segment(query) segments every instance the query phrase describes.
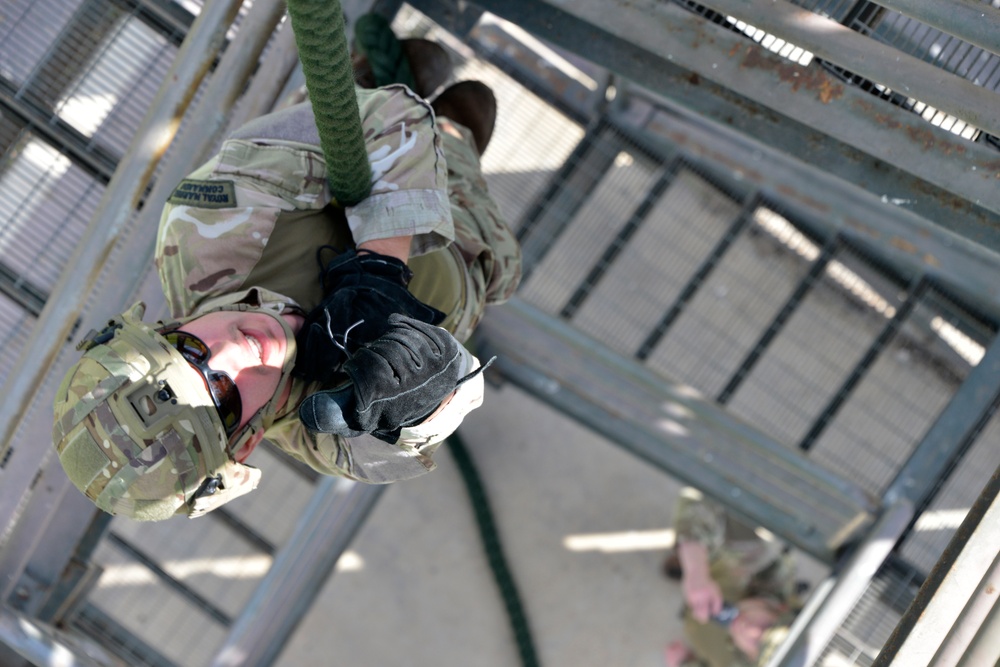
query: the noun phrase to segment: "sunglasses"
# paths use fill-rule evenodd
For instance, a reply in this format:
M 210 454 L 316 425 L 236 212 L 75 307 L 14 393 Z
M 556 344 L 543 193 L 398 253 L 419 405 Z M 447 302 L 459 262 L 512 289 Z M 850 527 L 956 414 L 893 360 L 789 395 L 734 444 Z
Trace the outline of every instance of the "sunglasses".
M 211 356 L 211 349 L 198 337 L 180 330 L 174 330 L 161 334 L 203 378 L 208 388 L 217 411 L 224 425 L 227 437 L 232 435 L 240 424 L 242 416 L 242 403 L 238 388 L 232 378 L 226 373 L 209 368 L 207 363 Z

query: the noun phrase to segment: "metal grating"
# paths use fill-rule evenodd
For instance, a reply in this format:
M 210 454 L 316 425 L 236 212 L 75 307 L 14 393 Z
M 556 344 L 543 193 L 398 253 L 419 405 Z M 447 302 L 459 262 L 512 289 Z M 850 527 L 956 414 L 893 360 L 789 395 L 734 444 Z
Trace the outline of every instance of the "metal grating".
M 895 558 L 890 558 L 879 570 L 843 625 L 816 663 L 817 667 L 842 667 L 846 665 L 856 665 L 860 667 L 869 667 L 889 637 L 903 613 L 915 596 L 923 580 L 922 576 L 905 563 Z
M 680 146 L 655 151 L 597 110 L 589 118 L 555 100 L 487 43 L 484 33 L 474 34 L 469 47 L 415 14 L 403 15 L 408 35 L 434 30 L 465 62 L 458 77 L 487 79 L 504 99 L 510 125 L 534 127 L 520 145 L 487 154 L 490 187 L 522 237 L 529 265 L 521 296 L 623 355 L 638 358 L 659 373 L 684 380 L 767 434 L 879 494 L 976 361 L 974 351 L 992 341 L 996 325 L 964 309 L 944 287 L 902 274 L 841 238 L 822 238 L 781 204 L 685 154 Z M 0 27 L 0 135 L 5 143 L 0 186 L 0 207 L 3 287 L 14 300 L 0 299 L 5 336 L 0 381 L 32 324 L 31 305 L 44 299 L 101 193 L 101 189 L 165 70 L 181 36 L 145 3 L 17 1 Z M 268 484 L 252 497 L 260 504 L 240 504 L 203 522 L 155 526 L 117 525 L 97 554 L 105 574 L 71 621 L 139 664 L 201 664 L 217 648 L 276 547 L 286 539 L 311 488 L 295 468 L 268 461 Z M 981 487 L 999 436 L 991 424 L 946 479 L 924 481 L 939 491 L 905 539 L 899 553 L 908 563 L 883 569 L 828 651 L 867 665 L 915 589 L 920 573 L 936 560 L 956 517 Z M 989 65 L 956 45 L 940 46 L 940 66 L 992 81 Z M 518 154 L 527 147 L 549 156 L 548 170 L 519 170 Z M 871 35 L 930 54 L 936 47 L 899 38 L 911 27 Z M 206 562 L 229 564 L 248 576 L 236 584 L 219 576 Z M 825 2 L 811 8 L 845 16 L 855 4 Z M 55 58 L 76 49 L 71 68 Z M 34 40 L 21 40 L 28 30 L 42 30 Z
M 780 207 L 752 194 L 737 196 L 735 182 L 727 185 L 680 157 L 656 158 L 613 129 L 599 125 L 587 135 L 521 229 L 527 255 L 537 262 L 528 266 L 520 297 L 554 316 L 560 317 L 620 354 L 644 360 L 650 368 L 686 383 L 727 405 L 734 414 L 788 446 L 803 449 L 829 469 L 880 496 L 978 358 L 968 348 L 981 350 L 993 337 L 996 327 L 965 312 L 950 296 L 916 278 L 907 280 L 841 238 L 816 239 Z
M 72 253 L 95 210 L 120 156 L 126 149 L 174 57 L 182 32 L 141 3 L 115 3 L 93 0 L 27 2 L 18 0 L 5 9 L 0 26 L 0 271 L 0 291 L 23 308 L 19 314 L 13 307 L 2 335 L 3 355 L 0 359 L 0 383 L 6 379 L 26 334 Z M 187 10 L 174 11 L 175 22 L 191 22 Z
M 171 521 L 148 524 L 113 519 L 109 533 L 102 539 L 92 560 L 103 570 L 85 601 L 69 613 L 65 622 L 82 630 L 110 650 L 130 660 L 130 664 L 157 667 L 171 664 L 193 666 L 208 664 L 227 637 L 230 628 L 271 566 L 276 549 L 287 541 L 312 494 L 316 475 L 302 470 L 294 461 L 265 445 L 256 449 L 248 462 L 266 471 L 262 485 L 246 499 L 194 521 Z M 179 643 L 178 636 L 190 639 Z
M 833 19 L 858 32 L 909 55 L 914 56 L 990 90 L 1000 91 L 1000 56 L 912 18 L 865 0 L 789 0 L 793 4 Z M 978 128 L 950 114 L 938 110 L 919 100 L 824 61 L 817 61 L 820 65 L 863 90 L 917 114 L 933 125 L 970 140 L 981 140 L 994 147 L 998 146 L 998 138 L 983 132 Z M 814 60 L 812 54 L 765 31 L 703 6 L 691 0 L 673 0 L 678 4 L 717 24 L 743 34 L 782 56 L 804 65 Z M 979 0 L 985 7 L 996 7 L 990 0 Z

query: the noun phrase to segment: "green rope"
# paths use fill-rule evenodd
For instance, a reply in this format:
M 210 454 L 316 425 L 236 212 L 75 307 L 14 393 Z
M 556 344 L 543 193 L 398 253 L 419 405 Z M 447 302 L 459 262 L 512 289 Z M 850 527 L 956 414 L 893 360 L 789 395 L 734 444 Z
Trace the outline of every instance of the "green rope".
M 527 617 L 523 608 L 517 588 L 508 568 L 493 518 L 492 512 L 478 472 L 464 443 L 456 432 L 448 437 L 446 441 L 460 471 L 473 507 L 485 551 L 506 608 L 520 656 L 524 667 L 535 667 L 539 665 Z
M 358 18 L 354 29 L 355 47 L 357 52 L 367 57 L 377 86 L 382 86 L 393 83 L 402 83 L 415 90 L 415 84 L 408 60 L 403 52 L 400 41 L 396 38 L 387 19 L 380 14 L 368 13 Z
M 367 197 L 371 187 L 371 171 L 362 131 L 344 22 L 339 0 L 288 0 L 288 11 L 319 132 L 321 145 L 328 167 L 328 178 L 331 191 L 341 205 L 353 205 Z M 506 563 L 489 504 L 480 477 L 464 444 L 456 433 L 448 438 L 447 442 L 460 470 L 473 506 L 485 551 L 506 608 L 524 667 L 537 667 L 538 662 L 527 619 L 515 584 Z M 366 14 L 358 20 L 355 29 L 357 49 L 368 58 L 377 86 L 400 82 L 414 88 L 413 74 L 387 19 L 375 14 Z
M 357 204 L 368 196 L 371 188 L 371 170 L 365 145 L 346 36 L 344 19 L 339 0 L 288 0 L 288 11 L 317 125 L 322 150 L 327 162 L 329 186 L 338 203 L 344 206 Z

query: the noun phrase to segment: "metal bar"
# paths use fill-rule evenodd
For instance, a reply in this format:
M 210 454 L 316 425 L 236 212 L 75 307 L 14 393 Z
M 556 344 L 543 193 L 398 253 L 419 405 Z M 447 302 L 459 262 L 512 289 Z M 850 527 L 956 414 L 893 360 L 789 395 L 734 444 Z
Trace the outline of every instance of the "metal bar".
M 23 616 L 4 606 L 0 606 L 0 643 L 9 647 L 20 656 L 29 661 L 31 665 L 70 667 L 126 667 L 125 663 L 107 653 L 89 641 L 84 647 L 80 640 Z
M 872 342 L 862 357 L 855 365 L 851 372 L 813 423 L 809 430 L 803 437 L 798 446 L 803 451 L 809 451 L 830 422 L 836 415 L 884 348 L 894 336 L 911 312 L 927 286 L 927 281 L 922 277 L 910 284 L 902 303 L 896 309 L 893 315 Z
M 987 348 L 982 359 L 971 371 L 927 432 L 885 492 L 885 498 L 891 500 L 898 496 L 905 497 L 921 510 L 931 497 L 932 482 L 943 479 L 954 463 L 974 440 L 1000 402 L 1000 336 L 996 336 Z
M 819 255 L 813 262 L 808 273 L 803 278 L 775 316 L 770 326 L 763 333 L 731 377 L 729 381 L 716 397 L 718 403 L 725 405 L 749 374 L 798 307 L 814 286 L 831 261 L 839 246 L 839 237 L 832 237 L 823 246 Z
M 747 111 L 735 98 L 752 101 L 787 120 L 822 130 L 833 138 L 939 187 L 995 214 L 1000 213 L 1000 190 L 995 186 L 996 152 L 935 127 L 913 113 L 891 105 L 847 85 L 821 68 L 807 68 L 791 63 L 741 35 L 709 23 L 675 5 L 655 0 L 578 0 L 572 3 L 539 2 L 526 0 L 476 0 L 479 5 L 569 50 L 600 53 L 603 62 L 620 74 L 684 106 L 688 94 L 707 80 L 726 88 L 718 92 L 736 106 L 718 120 L 737 123 Z
M 635 361 L 618 354 L 559 319 L 516 298 L 487 312 L 476 334 L 476 345 L 486 356 L 499 355 L 494 365 L 504 378 L 663 471 L 719 500 L 750 525 L 760 525 L 829 564 L 838 550 L 868 525 L 874 509 L 871 497 L 851 482 L 840 478 L 793 450 L 733 417 L 709 398 L 693 395 L 689 386 L 673 381 Z
M 274 663 L 294 630 L 315 599 L 340 557 L 362 525 L 384 490 L 384 486 L 367 485 L 342 478 L 324 477 L 319 483 L 292 536 L 280 552 L 265 577 L 258 586 L 243 612 L 233 625 L 229 635 L 211 663 L 212 667 L 265 667 Z
M 247 92 L 230 115 L 228 122 L 230 127 L 238 127 L 255 118 L 274 109 L 275 105 L 280 102 L 279 97 L 293 71 L 299 65 L 298 52 L 290 22 L 284 20 L 276 29 L 276 33 L 273 37 L 266 57 L 251 81 Z
M 80 132 L 58 117 L 53 116 L 51 111 L 22 98 L 18 98 L 16 89 L 5 78 L 0 78 L 0 106 L 6 115 L 15 119 L 22 125 L 30 128 L 31 133 L 58 149 L 78 167 L 105 185 L 110 181 L 118 164 L 118 158 L 92 142 Z
M 1000 584 L 1000 552 L 998 552 L 982 578 L 972 598 L 962 608 L 958 619 L 936 653 L 936 667 L 950 667 L 996 665 L 1000 654 L 999 638 L 991 631 L 995 629 L 1000 606 L 995 604 L 997 588 Z M 1000 543 L 1000 530 L 985 544 L 978 544 L 980 548 L 990 549 Z M 965 601 L 960 598 L 951 598 L 942 600 L 951 607 L 957 608 Z M 963 576 L 973 578 L 974 574 L 964 568 Z
M 275 546 L 252 527 L 223 506 L 215 509 L 208 516 L 213 520 L 221 521 L 256 549 L 268 555 L 273 555 L 276 551 Z
M 126 8 L 138 19 L 178 47 L 182 44 L 183 38 L 189 31 L 195 19 L 194 15 L 179 4 L 165 0 L 109 0 L 112 2 Z
M 996 605 L 992 596 L 987 598 L 991 606 L 988 614 L 979 627 L 957 667 L 976 667 L 980 665 L 995 665 L 1000 664 L 1000 605 Z M 986 589 L 985 593 L 995 593 L 1000 583 L 1000 555 L 990 573 L 990 580 Z M 979 598 L 978 602 L 982 603 L 983 599 Z
M 1000 99 L 996 93 L 899 50 L 865 36 L 821 15 L 795 6 L 785 0 L 698 0 L 702 4 L 783 39 L 849 71 L 946 112 L 994 135 L 1000 135 Z
M 157 561 L 124 538 L 113 532 L 108 532 L 105 539 L 114 546 L 147 569 L 169 588 L 197 606 L 202 611 L 223 626 L 230 627 L 233 621 L 228 614 L 199 593 L 174 577 L 161 567 Z
M 874 0 L 877 4 L 939 29 L 964 41 L 1000 55 L 1000 13 L 995 5 L 991 5 L 981 0 L 948 0 L 948 2 L 926 2 L 922 0 Z
M 526 283 L 533 270 L 538 266 L 594 190 L 596 185 L 613 163 L 615 156 L 612 151 L 600 150 L 606 134 L 604 121 L 599 120 L 588 128 L 584 136 L 549 181 L 549 185 L 535 199 L 524 215 L 516 233 L 522 248 L 523 266 L 522 283 Z M 572 176 L 583 170 L 582 178 L 587 178 L 584 183 L 573 183 L 581 187 L 568 187 Z M 587 163 L 586 171 L 580 168 Z
M 30 315 L 36 317 L 41 313 L 47 296 L 45 292 L 14 271 L 4 263 L 0 262 L 0 291 L 22 307 Z
M 1000 537 L 1000 469 L 987 483 L 958 528 L 875 660 L 873 667 L 919 667 L 931 664 L 938 648 L 944 644 L 949 633 L 955 630 L 956 622 L 966 606 L 961 602 L 970 601 L 984 591 L 982 585 L 996 566 L 997 544 Z
M 88 584 L 92 582 L 95 576 L 99 575 L 100 568 L 91 564 L 93 553 L 109 527 L 113 517 L 95 508 L 86 531 L 76 545 L 69 562 L 60 573 L 54 585 L 50 584 L 48 593 L 44 598 L 44 604 L 38 607 L 35 616 L 45 622 L 59 623 L 67 609 L 74 604 Z M 37 567 L 27 574 L 38 577 Z M 55 559 L 58 563 L 63 559 Z
M 132 633 L 94 604 L 84 603 L 72 620 L 72 628 L 85 636 L 91 637 L 109 650 L 124 657 L 129 665 L 140 665 L 144 667 L 178 667 Z
M 587 275 L 563 307 L 560 316 L 566 319 L 571 319 L 632 237 L 638 230 L 671 184 L 682 165 L 681 160 L 676 159 L 667 165 L 618 233 L 589 271 Z
M 646 360 L 658 344 L 701 286 L 718 264 L 721 259 L 753 218 L 753 214 L 760 204 L 760 197 L 755 195 L 746 197 L 739 213 L 725 234 L 719 240 L 694 273 L 664 315 L 647 336 L 635 353 L 635 357 L 640 360 Z
M 887 507 L 859 546 L 855 549 L 842 570 L 838 572 L 835 583 L 821 604 L 816 606 L 814 615 L 800 614 L 795 620 L 785 641 L 764 667 L 808 667 L 814 665 L 864 592 L 879 569 L 883 564 L 914 515 L 913 505 L 904 498 L 899 498 Z
M 0 471 L 0 553 L 11 551 L 9 541 L 17 526 L 19 562 L 4 562 L 3 585 L 16 582 L 34 555 L 21 545 L 41 545 L 59 513 L 51 510 L 53 504 L 77 507 L 79 503 L 92 504 L 73 490 L 50 446 L 13 446 L 19 431 L 43 433 L 51 429 L 51 412 L 32 409 L 34 402 L 46 406 L 41 389 L 48 373 L 53 385 L 73 360 L 67 357 L 56 363 L 71 329 L 80 321 L 86 328 L 99 328 L 110 312 L 121 312 L 130 292 L 143 284 L 139 277 L 149 274 L 156 224 L 148 219 L 159 214 L 155 206 L 145 206 L 141 216 L 133 215 L 174 132 L 212 63 L 241 4 L 240 0 L 208 3 L 200 14 L 94 214 L 81 243 L 67 265 L 5 386 L 0 404 L 0 451 L 9 452 L 9 459 Z M 201 98 L 199 122 L 185 124 L 187 134 L 211 135 L 208 129 L 223 121 L 225 111 L 232 107 L 230 89 L 241 89 L 274 25 L 263 25 L 263 35 L 251 33 L 255 23 L 249 18 L 272 9 L 277 2 L 257 1 Z M 174 152 L 160 173 L 159 196 L 181 178 L 169 176 L 195 164 L 205 149 L 202 141 L 191 141 Z M 97 308 L 88 308 L 101 275 L 118 276 L 106 282 Z M 134 264 L 123 269 L 107 261 L 113 247 Z M 29 526 L 19 527 L 20 516 L 29 513 L 45 515 Z M 66 542 L 73 542 L 72 531 L 61 535 Z M 136 248 L 136 236 L 145 248 L 145 252 Z M 236 43 L 259 45 L 240 49 Z
M 140 199 L 166 146 L 172 138 L 172 133 L 207 70 L 241 4 L 241 0 L 227 0 L 208 4 L 198 18 L 154 100 L 128 151 L 121 161 L 86 231 L 79 247 L 70 260 L 34 329 L 32 337 L 21 353 L 21 361 L 12 371 L 4 388 L 5 399 L 0 406 L 0 453 L 9 447 L 16 429 L 34 397 L 34 391 L 54 360 L 86 303 L 85 295 L 91 289 L 122 227 Z

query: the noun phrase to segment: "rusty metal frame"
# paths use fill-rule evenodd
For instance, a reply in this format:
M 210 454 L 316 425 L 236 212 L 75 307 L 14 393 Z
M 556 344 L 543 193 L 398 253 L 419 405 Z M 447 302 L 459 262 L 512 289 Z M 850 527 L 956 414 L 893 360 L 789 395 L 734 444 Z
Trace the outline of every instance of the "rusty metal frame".
M 927 2 L 923 0 L 873 0 L 879 5 L 939 29 L 964 41 L 1000 55 L 1000 10 L 986 4 L 981 0 L 950 0 L 946 3 L 942 2 Z
M 0 600 L 5 600 L 20 586 L 33 602 L 61 574 L 59 563 L 51 563 L 40 581 L 24 580 L 27 564 L 38 560 L 46 543 L 73 544 L 69 536 L 87 526 L 96 509 L 71 486 L 50 447 L 12 445 L 16 438 L 37 441 L 24 434 L 49 432 L 52 426 L 48 400 L 36 400 L 53 389 L 68 362 L 58 357 L 78 317 L 83 323 L 82 331 L 99 326 L 111 312 L 120 312 L 135 296 L 136 289 L 145 283 L 135 278 L 148 275 L 155 239 L 146 230 L 155 227 L 160 212 L 150 206 L 135 216 L 134 212 L 157 168 L 157 181 L 147 198 L 165 200 L 167 191 L 205 157 L 228 122 L 224 112 L 234 106 L 285 9 L 279 0 L 256 1 L 196 105 L 191 104 L 204 77 L 221 50 L 243 0 L 210 3 L 196 21 L 178 56 L 90 223 L 85 239 L 49 300 L 17 367 L 13 370 L 4 389 L 0 451 L 10 448 L 10 456 L 0 474 Z M 106 280 L 98 310 L 85 310 L 100 279 Z M 190 124 L 175 140 L 174 134 L 184 114 L 200 115 L 202 122 Z M 271 80 L 271 87 L 280 90 L 283 80 Z M 160 164 L 168 145 L 172 146 L 170 157 Z M 114 246 L 120 247 L 108 263 Z
M 896 191 L 874 193 L 898 200 L 941 226 L 955 230 L 991 248 L 1000 249 L 1000 191 L 995 174 L 1000 173 L 1000 153 L 935 127 L 917 115 L 851 86 L 819 65 L 804 67 L 780 57 L 742 35 L 713 24 L 673 3 L 654 0 L 583 0 L 574 3 L 532 2 L 525 0 L 477 0 L 476 5 L 517 24 L 541 38 L 570 51 L 586 43 L 589 57 L 684 109 L 726 127 L 748 128 L 748 134 L 812 163 L 811 156 L 818 152 L 828 160 L 822 166 L 862 186 L 887 164 L 912 181 L 898 180 Z M 414 0 L 413 5 L 447 24 L 450 17 L 460 15 L 460 9 L 438 0 Z M 881 49 L 873 41 L 868 50 Z

